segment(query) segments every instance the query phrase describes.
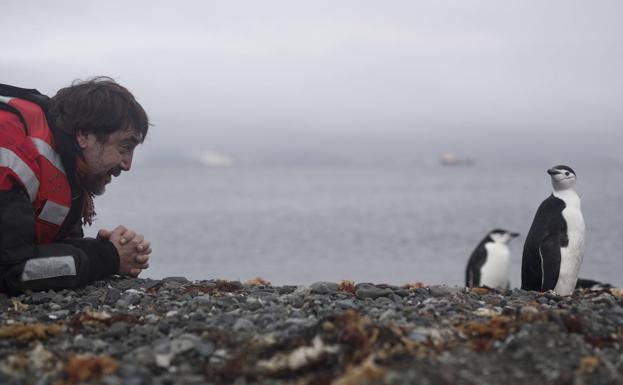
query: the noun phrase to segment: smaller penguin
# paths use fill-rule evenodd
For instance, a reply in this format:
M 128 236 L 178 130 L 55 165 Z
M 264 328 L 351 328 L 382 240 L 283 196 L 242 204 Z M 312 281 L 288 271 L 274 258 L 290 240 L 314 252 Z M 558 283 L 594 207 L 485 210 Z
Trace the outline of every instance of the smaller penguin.
M 509 273 L 510 255 L 510 251 L 508 245 L 511 240 L 520 234 L 501 229 L 494 229 L 487 234 L 484 239 L 480 242 L 471 255 L 466 270 L 466 287 L 477 287 L 486 286 L 492 288 L 506 289 L 510 287 Z

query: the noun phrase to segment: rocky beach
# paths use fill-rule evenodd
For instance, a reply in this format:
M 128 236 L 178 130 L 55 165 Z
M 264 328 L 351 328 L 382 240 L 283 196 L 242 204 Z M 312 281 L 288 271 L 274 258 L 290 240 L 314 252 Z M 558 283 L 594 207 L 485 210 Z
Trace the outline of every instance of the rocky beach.
M 320 282 L 307 286 L 273 286 L 260 279 L 244 283 L 227 281 L 189 281 L 178 276 L 160 280 L 119 278 L 78 289 L 31 293 L 13 297 L 0 294 L 0 384 L 104 384 L 108 385 L 175 384 L 302 384 L 314 385 L 395 384 L 623 384 L 623 291 L 619 289 L 579 290 L 567 297 L 516 289 L 504 291 L 414 284 L 398 286 L 343 281 L 338 283 Z

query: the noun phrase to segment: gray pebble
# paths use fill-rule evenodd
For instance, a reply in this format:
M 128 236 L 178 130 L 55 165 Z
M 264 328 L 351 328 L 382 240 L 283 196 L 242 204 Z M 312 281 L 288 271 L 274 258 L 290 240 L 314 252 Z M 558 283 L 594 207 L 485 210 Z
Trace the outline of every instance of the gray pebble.
M 336 283 L 330 282 L 318 282 L 314 283 L 309 287 L 312 294 L 332 294 L 337 292 L 339 287 L 340 286 Z
M 216 346 L 211 342 L 201 342 L 201 341 L 194 344 L 194 350 L 198 352 L 202 357 L 209 357 L 213 354 L 216 349 Z
M 465 292 L 465 288 L 464 287 L 454 286 L 438 285 L 434 285 L 436 286 L 430 286 L 429 288 L 431 296 L 436 297 L 442 297 Z
M 255 326 L 253 322 L 248 319 L 244 318 L 241 318 L 237 319 L 233 326 L 233 330 L 237 332 L 242 331 L 253 331 L 255 330 Z
M 362 299 L 370 298 L 373 299 L 383 296 L 387 296 L 393 293 L 392 289 L 386 288 L 380 288 L 374 285 L 370 284 L 362 284 L 357 286 L 355 293 L 356 297 Z
M 126 337 L 129 331 L 129 325 L 125 322 L 115 322 L 117 323 L 113 323 L 107 331 L 106 334 L 111 337 L 116 338 L 121 338 Z

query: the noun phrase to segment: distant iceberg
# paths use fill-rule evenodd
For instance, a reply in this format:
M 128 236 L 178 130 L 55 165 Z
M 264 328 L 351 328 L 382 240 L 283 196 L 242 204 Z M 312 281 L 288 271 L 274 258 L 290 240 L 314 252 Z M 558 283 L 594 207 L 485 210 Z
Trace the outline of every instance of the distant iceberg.
M 234 166 L 235 162 L 233 157 L 213 151 L 205 151 L 194 156 L 194 160 L 206 166 L 211 167 L 230 167 Z

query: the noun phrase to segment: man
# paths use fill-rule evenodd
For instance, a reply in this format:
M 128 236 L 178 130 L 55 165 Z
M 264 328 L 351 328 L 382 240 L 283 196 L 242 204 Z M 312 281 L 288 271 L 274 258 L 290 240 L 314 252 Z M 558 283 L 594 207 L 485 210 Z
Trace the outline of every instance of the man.
M 111 231 L 104 229 L 100 230 L 96 239 L 84 237 L 82 224 L 91 224 L 95 213 L 92 197 L 102 194 L 113 176 L 117 177 L 121 172 L 130 170 L 134 149 L 146 136 L 149 124 L 147 114 L 129 91 L 109 78 L 100 77 L 59 90 L 51 99 L 32 89 L 25 89 L 0 84 L 0 292 L 15 294 L 28 290 L 34 291 L 76 287 L 117 274 L 136 276 L 147 267 L 151 251 L 150 244 L 143 236 L 121 225 Z

